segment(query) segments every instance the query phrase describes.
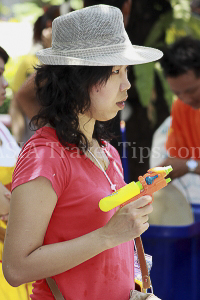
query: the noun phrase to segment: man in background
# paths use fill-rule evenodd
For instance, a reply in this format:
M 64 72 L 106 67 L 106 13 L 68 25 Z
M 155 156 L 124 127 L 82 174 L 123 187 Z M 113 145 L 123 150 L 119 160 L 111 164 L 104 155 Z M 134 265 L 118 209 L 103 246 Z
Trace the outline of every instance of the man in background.
M 177 97 L 172 106 L 171 116 L 163 123 L 154 135 L 152 146 L 152 151 L 150 161 L 151 167 L 159 164 L 164 166 L 168 165 L 172 165 L 174 171 L 169 174 L 172 179 L 172 183 L 162 191 L 155 195 L 154 212 L 151 217 L 150 223 L 156 224 L 161 223 L 161 215 L 165 217 L 168 216 L 176 221 L 178 225 L 184 225 L 184 221 L 188 223 L 191 218 L 188 205 L 194 209 L 195 216 L 197 217 L 195 205 L 200 205 L 200 41 L 188 36 L 178 40 L 164 51 L 164 55 L 161 61 L 161 65 L 170 88 Z M 179 221 L 176 216 L 180 216 Z
M 168 152 L 168 157 L 162 164 L 170 164 L 174 167 L 171 176 L 174 179 L 180 177 L 188 173 L 192 173 L 200 175 L 200 40 L 197 40 L 190 37 L 185 37 L 179 40 L 166 50 L 161 63 L 166 78 L 171 89 L 178 98 L 172 105 L 172 123 L 169 132 L 166 144 L 166 148 Z

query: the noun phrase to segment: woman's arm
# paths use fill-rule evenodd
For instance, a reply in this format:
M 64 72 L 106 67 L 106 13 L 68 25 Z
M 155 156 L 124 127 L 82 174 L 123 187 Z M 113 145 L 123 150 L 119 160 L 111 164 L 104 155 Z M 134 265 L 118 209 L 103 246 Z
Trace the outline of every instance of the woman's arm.
M 148 214 L 152 212 L 152 205 L 147 205 L 151 200 L 151 196 L 143 197 L 129 204 L 117 212 L 105 226 L 88 234 L 75 239 L 64 242 L 42 246 L 46 230 L 57 201 L 57 196 L 53 189 L 49 180 L 43 177 L 38 178 L 21 185 L 14 189 L 11 199 L 11 203 L 10 214 L 5 243 L 3 262 L 3 268 L 5 277 L 10 284 L 14 286 L 52 276 L 61 273 L 70 269 L 106 250 L 133 239 L 143 233 L 148 227 Z

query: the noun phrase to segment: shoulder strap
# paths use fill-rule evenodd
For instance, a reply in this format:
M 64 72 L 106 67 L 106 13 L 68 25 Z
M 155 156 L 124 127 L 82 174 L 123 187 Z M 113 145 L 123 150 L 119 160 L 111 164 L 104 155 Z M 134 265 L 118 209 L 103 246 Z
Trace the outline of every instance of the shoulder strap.
M 55 299 L 56 300 L 65 300 L 65 299 L 59 289 L 56 283 L 53 279 L 49 277 L 50 278 L 46 278 L 46 281 Z
M 135 240 L 137 251 L 139 261 L 140 265 L 140 267 L 142 275 L 142 279 L 143 289 L 147 289 L 151 287 L 151 282 L 150 277 L 148 273 L 148 269 L 146 263 L 144 252 L 142 241 L 140 236 L 135 239 Z

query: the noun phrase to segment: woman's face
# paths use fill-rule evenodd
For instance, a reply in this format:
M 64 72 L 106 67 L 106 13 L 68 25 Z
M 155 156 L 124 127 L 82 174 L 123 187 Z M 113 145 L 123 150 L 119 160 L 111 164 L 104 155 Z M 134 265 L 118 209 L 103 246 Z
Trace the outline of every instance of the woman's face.
M 125 102 L 128 97 L 127 92 L 131 86 L 127 76 L 128 70 L 128 66 L 114 66 L 112 72 L 112 74 L 106 83 L 107 84 L 93 86 L 90 92 L 91 105 L 89 110 L 85 114 L 91 118 L 100 121 L 107 121 L 115 117 L 119 110 L 122 110 L 125 106 Z
M 2 106 L 4 102 L 4 101 L 6 98 L 6 88 L 8 85 L 8 84 L 3 75 L 5 69 L 4 68 L 4 61 L 1 57 L 0 59 L 0 106 Z

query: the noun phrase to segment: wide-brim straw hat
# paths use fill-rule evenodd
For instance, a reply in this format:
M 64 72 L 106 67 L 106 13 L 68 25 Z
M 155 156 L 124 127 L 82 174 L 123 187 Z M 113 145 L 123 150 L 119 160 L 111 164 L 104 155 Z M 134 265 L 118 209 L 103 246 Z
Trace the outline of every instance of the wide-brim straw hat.
M 52 47 L 38 51 L 36 54 L 39 59 L 43 64 L 52 65 L 74 65 L 97 66 L 136 65 L 151 62 L 160 59 L 163 54 L 160 50 L 152 48 L 132 45 L 124 27 L 123 16 L 120 9 L 112 6 L 104 5 L 95 5 L 75 11 L 59 17 L 54 20 L 52 24 Z

